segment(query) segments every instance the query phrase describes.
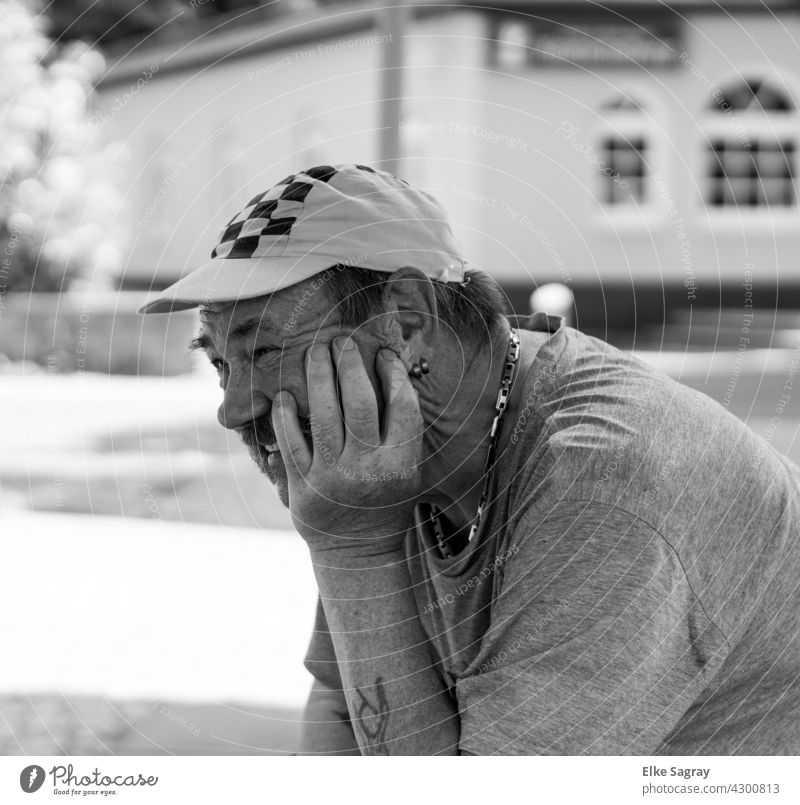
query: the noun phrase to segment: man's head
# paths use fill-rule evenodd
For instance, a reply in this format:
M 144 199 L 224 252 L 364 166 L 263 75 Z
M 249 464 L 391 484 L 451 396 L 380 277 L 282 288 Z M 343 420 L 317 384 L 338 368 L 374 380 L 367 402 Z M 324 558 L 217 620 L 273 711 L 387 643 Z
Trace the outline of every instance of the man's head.
M 238 432 L 256 463 L 274 485 L 284 505 L 288 505 L 286 475 L 271 422 L 272 401 L 279 390 L 289 391 L 296 400 L 301 425 L 309 440 L 312 435 L 304 359 L 307 349 L 314 343 L 330 344 L 339 335 L 352 335 L 360 351 L 382 415 L 384 403 L 374 365 L 376 352 L 386 346 L 397 352 L 408 366 L 423 355 L 441 372 L 444 344 L 460 344 L 462 349 L 483 340 L 505 310 L 503 294 L 491 278 L 479 271 L 469 272 L 467 284 L 437 282 L 414 268 L 403 268 L 392 274 L 338 265 L 272 295 L 201 307 L 201 332 L 191 346 L 204 350 L 218 372 L 224 397 L 217 416 L 222 425 Z
M 408 366 L 423 355 L 433 364 L 442 339 L 476 342 L 490 330 L 507 307 L 499 287 L 485 274 L 468 268 L 441 207 L 431 196 L 384 172 L 361 165 L 318 166 L 290 176 L 255 198 L 225 226 L 210 262 L 193 271 L 145 305 L 140 312 L 153 313 L 200 307 L 202 328 L 194 347 L 205 349 L 217 369 L 226 396 L 218 414 L 221 423 L 240 432 L 260 468 L 270 477 L 287 504 L 285 475 L 270 422 L 272 400 L 281 388 L 293 393 L 307 434 L 311 427 L 304 368 L 304 353 L 316 340 L 328 345 L 338 335 L 353 333 L 381 407 L 383 403 L 374 370 L 375 353 L 384 346 L 394 350 Z

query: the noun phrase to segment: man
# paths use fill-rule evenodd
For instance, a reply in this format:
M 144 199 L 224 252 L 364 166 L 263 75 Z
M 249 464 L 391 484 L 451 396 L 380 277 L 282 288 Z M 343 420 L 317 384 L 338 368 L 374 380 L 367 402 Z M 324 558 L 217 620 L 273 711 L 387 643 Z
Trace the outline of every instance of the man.
M 218 415 L 223 426 L 237 430 L 273 484 L 310 549 L 321 601 L 306 664 L 315 679 L 306 714 L 303 752 L 383 754 L 776 754 L 800 752 L 800 543 L 800 471 L 721 406 L 611 346 L 565 326 L 558 317 L 536 314 L 524 330 L 512 326 L 497 286 L 486 274 L 468 267 L 437 202 L 399 179 L 362 165 L 320 166 L 289 177 L 255 199 L 227 225 L 209 261 L 142 308 L 152 313 L 199 306 L 202 330 L 196 342 L 217 369 L 225 396 Z

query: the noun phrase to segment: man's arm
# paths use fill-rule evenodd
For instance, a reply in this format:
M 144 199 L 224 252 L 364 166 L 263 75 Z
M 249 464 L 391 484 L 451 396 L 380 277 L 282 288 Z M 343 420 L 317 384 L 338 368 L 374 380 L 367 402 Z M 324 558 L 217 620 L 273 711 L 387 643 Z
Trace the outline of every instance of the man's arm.
M 457 754 L 459 738 L 458 709 L 436 667 L 418 613 L 406 562 L 404 536 L 414 526 L 413 505 L 420 492 L 423 421 L 417 394 L 410 383 L 407 368 L 397 354 L 387 349 L 379 350 L 375 363 L 386 406 L 381 424 L 375 393 L 353 338 L 335 338 L 330 351 L 318 342 L 307 351 L 308 400 L 312 439 L 310 446 L 299 423 L 297 403 L 292 395 L 282 390 L 273 399 L 272 419 L 288 481 L 290 506 L 295 527 L 308 544 L 355 732 L 362 754 Z
M 330 688 L 318 680 L 315 680 L 304 713 L 299 754 L 304 755 L 334 754 L 341 755 L 361 755 L 351 724 L 346 700 L 342 691 Z
M 299 755 L 333 754 L 360 755 L 350 719 L 333 646 L 321 602 L 318 600 L 313 634 L 304 662 L 306 668 L 315 677 L 304 714 Z
M 321 597 L 335 650 L 354 731 L 363 755 L 430 755 L 459 753 L 459 720 L 457 704 L 450 695 L 435 665 L 429 644 L 420 622 L 404 551 L 399 550 L 374 557 L 352 558 L 345 564 L 331 561 L 331 556 L 312 556 Z

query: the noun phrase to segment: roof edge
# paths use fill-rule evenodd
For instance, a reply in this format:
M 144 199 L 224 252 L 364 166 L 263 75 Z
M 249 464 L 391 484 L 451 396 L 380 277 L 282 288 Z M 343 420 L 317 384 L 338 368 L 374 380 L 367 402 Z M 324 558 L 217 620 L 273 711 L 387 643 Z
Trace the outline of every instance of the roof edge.
M 241 14 L 220 20 L 215 28 L 198 28 L 194 39 L 169 39 L 127 41 L 104 54 L 110 66 L 96 84 L 98 90 L 102 91 L 114 86 L 136 82 L 145 73 L 149 75 L 157 71 L 159 75 L 177 71 L 213 66 L 222 62 L 251 55 L 258 52 L 283 49 L 380 28 L 386 4 L 357 2 L 344 6 L 332 6 L 294 13 L 276 20 L 255 20 L 252 25 L 230 25 L 233 20 L 240 21 Z M 424 0 L 415 0 L 408 8 L 409 14 L 413 18 L 452 11 L 453 5 L 446 6 Z

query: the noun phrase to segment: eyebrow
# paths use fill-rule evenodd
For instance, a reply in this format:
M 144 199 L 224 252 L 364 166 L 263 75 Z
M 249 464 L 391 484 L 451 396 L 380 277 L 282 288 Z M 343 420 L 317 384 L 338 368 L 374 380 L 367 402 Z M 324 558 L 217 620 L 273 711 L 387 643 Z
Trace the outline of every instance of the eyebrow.
M 211 349 L 213 345 L 211 338 L 205 333 L 200 333 L 197 337 L 193 338 L 189 343 L 188 347 L 190 351 L 207 350 Z
M 235 338 L 243 337 L 250 334 L 261 325 L 263 321 L 263 317 L 254 317 L 243 322 L 228 332 L 228 338 Z M 202 332 L 189 342 L 189 351 L 205 350 L 207 351 L 214 348 L 213 342 L 210 336 L 206 332 Z
M 242 337 L 248 335 L 255 329 L 259 327 L 263 320 L 260 316 L 259 318 L 252 318 L 242 323 L 233 329 L 228 334 L 229 337 Z

